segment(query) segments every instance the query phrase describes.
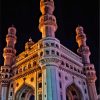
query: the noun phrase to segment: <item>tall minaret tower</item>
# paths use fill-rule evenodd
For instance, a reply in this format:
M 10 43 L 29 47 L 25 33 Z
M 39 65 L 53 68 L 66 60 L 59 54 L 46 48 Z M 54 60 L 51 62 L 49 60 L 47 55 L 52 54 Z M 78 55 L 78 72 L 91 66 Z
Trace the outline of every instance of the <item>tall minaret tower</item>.
M 1 77 L 2 75 L 1 80 L 1 89 L 2 87 L 1 92 L 1 100 L 7 100 L 8 98 L 7 97 L 8 93 L 9 79 L 11 76 L 11 67 L 13 63 L 14 65 L 15 61 L 15 59 L 16 55 L 15 57 L 16 53 L 15 47 L 16 39 L 16 28 L 12 26 L 13 27 L 8 28 L 8 34 L 6 36 L 6 40 L 7 44 L 5 48 L 4 49 L 3 58 L 4 56 L 4 66 L 1 66 Z
M 76 32 L 77 36 L 76 34 L 76 40 L 78 44 L 79 47 L 77 51 L 78 53 L 82 58 L 82 59 L 84 66 L 84 70 L 85 68 L 84 73 L 86 74 L 88 90 L 90 99 L 88 100 L 97 100 L 97 94 L 96 89 L 95 82 L 97 78 L 96 76 L 96 72 L 93 64 L 90 63 L 90 58 L 89 57 L 91 53 L 89 49 L 89 48 L 86 43 L 86 39 L 87 39 L 85 34 L 83 30 L 83 27 L 79 26 L 76 28 Z
M 14 63 L 15 59 L 16 52 L 15 48 L 16 38 L 16 28 L 12 26 L 13 27 L 8 28 L 8 33 L 6 37 L 6 40 L 7 44 L 5 48 L 4 49 L 3 58 L 4 56 L 4 66 L 10 66 Z
M 39 24 L 39 29 L 42 33 L 42 38 L 49 37 L 55 37 L 55 32 L 57 29 L 56 19 L 54 15 L 53 16 L 54 6 L 54 1 L 52 0 L 41 0 L 40 3 L 40 9 L 42 13 L 42 16 L 40 17 Z

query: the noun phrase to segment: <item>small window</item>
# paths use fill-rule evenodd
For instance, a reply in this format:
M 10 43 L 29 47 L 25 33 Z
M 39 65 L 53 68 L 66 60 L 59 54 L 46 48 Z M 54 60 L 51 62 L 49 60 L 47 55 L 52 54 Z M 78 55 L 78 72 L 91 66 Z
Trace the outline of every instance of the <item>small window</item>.
M 68 63 L 66 63 L 66 67 L 69 67 Z
M 59 71 L 59 76 L 61 79 L 61 73 Z
M 86 91 L 88 90 L 84 89 L 85 94 L 88 92 Z
M 31 64 L 29 62 L 28 67 L 29 68 L 31 68 Z
M 92 70 L 92 67 L 90 67 L 90 70 Z
M 35 81 L 34 80 L 33 76 L 31 79 L 31 82 Z
M 26 70 L 26 66 L 24 66 L 23 69 L 24 72 Z
M 77 70 L 74 66 L 74 70 L 77 71 Z
M 54 46 L 54 43 L 51 43 L 51 46 Z
M 64 65 L 64 62 L 62 60 L 61 64 Z
M 21 69 L 20 67 L 19 72 L 22 72 L 22 68 Z
M 53 50 L 50 52 L 53 54 L 55 54 L 55 51 Z
M 43 52 L 40 52 L 40 56 L 43 56 Z
M 83 85 L 85 85 L 85 82 L 83 82 Z
M 45 51 L 47 55 L 49 55 L 49 51 L 47 50 Z
M 73 69 L 73 67 L 74 66 L 70 65 L 70 69 Z
M 25 54 L 25 57 L 29 56 L 27 55 L 29 54 Z
M 81 84 L 80 80 L 79 83 L 80 84 Z
M 13 88 L 13 84 L 11 84 L 11 88 Z
M 6 72 L 8 72 L 8 69 L 6 69 Z
M 68 80 L 67 76 L 65 76 L 65 80 Z
M 59 48 L 58 44 L 56 44 L 56 47 Z
M 49 43 L 44 44 L 47 46 L 45 47 L 49 47 Z
M 18 74 L 18 70 L 16 70 L 16 74 Z
M 8 75 L 5 75 L 5 78 L 8 78 Z
M 12 96 L 12 92 L 10 92 L 10 96 Z
M 62 85 L 60 81 L 59 84 L 60 88 L 62 88 Z
M 42 88 L 42 83 L 39 83 L 38 86 L 40 88 Z
M 40 48 L 43 48 L 43 44 L 40 44 Z
M 59 52 L 57 52 L 58 57 L 59 56 Z
M 87 70 L 89 70 L 89 67 L 87 67 Z
M 83 74 L 83 71 L 81 71 L 81 74 Z
M 42 77 L 42 73 L 39 73 L 38 76 L 38 78 Z
M 36 61 L 34 61 L 33 64 L 33 66 L 36 66 Z
M 16 85 L 18 88 L 19 84 L 19 83 L 17 83 Z
M 5 69 L 2 69 L 2 72 L 5 72 Z

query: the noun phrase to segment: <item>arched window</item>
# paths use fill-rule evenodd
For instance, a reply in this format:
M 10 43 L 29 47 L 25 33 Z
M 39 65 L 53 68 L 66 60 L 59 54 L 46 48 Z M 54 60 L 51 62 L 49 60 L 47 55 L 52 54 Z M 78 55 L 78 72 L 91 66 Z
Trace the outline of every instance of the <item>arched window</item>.
M 29 62 L 28 67 L 29 68 L 31 68 L 31 64 Z
M 26 70 L 26 66 L 24 66 L 23 69 L 24 72 Z
M 38 76 L 38 78 L 41 78 L 42 77 L 42 73 L 39 73 Z
M 40 52 L 40 56 L 43 56 L 43 52 Z
M 52 49 L 51 54 L 55 54 L 55 51 L 53 50 Z
M 8 75 L 5 75 L 5 78 L 8 78 Z
M 47 50 L 45 51 L 46 55 L 49 55 L 49 50 Z
M 42 83 L 39 83 L 38 86 L 40 88 L 42 88 Z
M 6 72 L 8 72 L 8 69 L 6 69 Z

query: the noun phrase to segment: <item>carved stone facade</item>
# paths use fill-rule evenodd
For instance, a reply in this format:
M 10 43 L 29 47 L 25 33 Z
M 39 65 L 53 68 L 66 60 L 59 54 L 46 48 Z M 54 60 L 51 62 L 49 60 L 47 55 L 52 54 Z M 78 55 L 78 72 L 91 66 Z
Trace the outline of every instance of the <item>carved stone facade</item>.
M 86 36 L 83 31 L 83 28 L 80 26 L 76 28 L 76 31 L 77 35 L 76 39 L 79 45 L 78 53 L 81 55 L 79 56 L 70 50 L 63 46 L 58 39 L 55 38 L 55 32 L 57 28 L 56 19 L 54 15 L 53 14 L 54 8 L 54 4 L 53 0 L 41 0 L 40 3 L 40 8 L 43 15 L 40 18 L 39 24 L 39 28 L 42 33 L 42 39 L 35 43 L 34 43 L 31 38 L 25 45 L 25 49 L 22 53 L 17 56 L 16 55 L 16 51 L 14 47 L 16 42 L 16 28 L 13 26 L 8 29 L 8 33 L 6 38 L 7 44 L 7 45 L 4 49 L 4 66 L 1 66 L 0 75 L 0 93 L 1 97 L 0 100 L 97 100 L 97 96 L 95 84 L 96 78 L 96 73 L 94 67 L 94 65 L 90 63 L 89 57 L 90 53 L 89 48 L 86 44 Z

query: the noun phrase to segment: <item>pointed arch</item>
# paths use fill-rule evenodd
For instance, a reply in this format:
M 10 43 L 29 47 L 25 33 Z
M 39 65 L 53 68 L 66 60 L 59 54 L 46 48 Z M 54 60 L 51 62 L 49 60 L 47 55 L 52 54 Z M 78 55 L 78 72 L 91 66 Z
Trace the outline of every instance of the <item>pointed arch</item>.
M 83 100 L 83 97 L 81 89 L 74 83 L 70 84 L 66 89 L 66 100 Z
M 15 95 L 15 99 L 13 100 L 30 100 L 30 98 L 34 98 L 33 100 L 35 100 L 35 90 L 33 87 L 27 84 L 23 84 L 18 90 Z

